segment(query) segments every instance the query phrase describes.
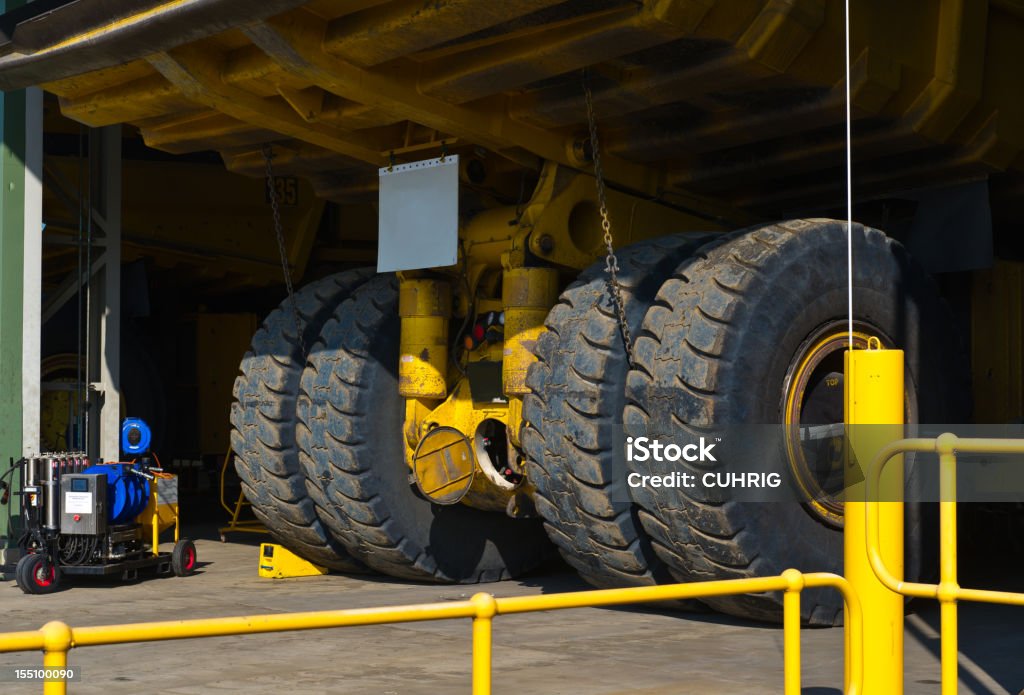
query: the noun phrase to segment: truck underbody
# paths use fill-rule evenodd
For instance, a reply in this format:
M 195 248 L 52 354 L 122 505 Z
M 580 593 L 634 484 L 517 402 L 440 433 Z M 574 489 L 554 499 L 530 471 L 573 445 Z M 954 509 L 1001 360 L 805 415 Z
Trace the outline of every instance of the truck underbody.
M 929 273 L 1019 273 L 995 262 L 1021 259 L 1019 196 L 1024 185 L 1024 103 L 1009 65 L 1020 64 L 1024 14 L 1014 2 L 859 3 L 853 15 L 851 81 L 854 229 L 828 219 L 845 216 L 846 133 L 842 6 L 822 0 L 632 1 L 319 0 L 259 3 L 208 0 L 194 3 L 105 3 L 108 14 L 95 16 L 80 2 L 8 15 L 0 87 L 39 86 L 58 97 L 62 115 L 90 127 L 129 124 L 151 148 L 178 155 L 217 151 L 230 171 L 253 177 L 294 177 L 337 211 L 345 235 L 376 239 L 377 219 L 356 211 L 404 204 L 378 196 L 378 182 L 387 170 L 426 160 L 457 160 L 457 231 L 452 265 L 423 267 L 410 260 L 376 275 L 348 261 L 308 283 L 264 320 L 235 381 L 232 444 L 244 489 L 259 517 L 280 541 L 312 561 L 342 571 L 376 571 L 418 580 L 473 582 L 516 575 L 544 561 L 549 539 L 582 575 L 600 587 L 776 573 L 787 567 L 832 571 L 841 568 L 842 499 L 822 492 L 811 445 L 794 434 L 785 451 L 807 497 L 783 512 L 723 497 L 688 497 L 676 506 L 652 490 L 625 492 L 614 463 L 615 431 L 688 431 L 752 423 L 819 429 L 842 422 L 842 355 L 847 338 L 845 248 L 849 235 L 856 256 L 854 349 L 874 339 L 908 353 L 907 415 L 912 422 L 966 422 L 972 392 L 1010 405 L 984 411 L 995 422 L 1019 418 L 1021 385 L 978 380 L 988 352 L 968 354 L 947 301 L 971 303 L 970 287 L 935 284 Z M 712 599 L 715 608 L 752 618 L 777 619 L 780 598 L 766 595 Z M 808 592 L 803 618 L 819 625 L 842 620 L 839 598 Z M 289 260 L 296 275 L 317 261 L 316 245 L 295 243 Z M 919 545 L 924 519 L 908 504 L 908 549 Z M 908 576 L 922 565 L 920 549 L 908 551 Z M 414 233 L 435 241 L 428 219 Z M 402 254 L 393 240 L 377 256 Z M 976 320 L 972 342 L 985 342 Z

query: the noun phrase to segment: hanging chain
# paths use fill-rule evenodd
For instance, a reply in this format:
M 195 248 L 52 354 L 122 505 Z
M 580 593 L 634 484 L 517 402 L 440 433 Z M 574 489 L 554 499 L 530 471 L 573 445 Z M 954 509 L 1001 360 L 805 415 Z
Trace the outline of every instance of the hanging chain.
M 273 153 L 270 144 L 265 144 L 261 150 L 265 161 L 267 191 L 272 210 L 273 222 L 285 284 L 293 315 L 298 343 L 303 356 L 307 355 L 303 337 L 302 322 L 297 304 L 288 261 L 279 204 L 274 183 L 274 177 L 272 165 Z
M 606 190 L 601 158 L 593 101 L 590 85 L 585 72 L 583 82 L 586 104 L 591 148 L 604 243 L 607 252 L 605 272 L 609 274 L 608 284 L 616 308 L 628 363 L 632 366 L 634 362 L 633 358 L 632 341 L 620 285 L 618 281 L 619 264 L 614 249 L 611 222 L 607 205 Z

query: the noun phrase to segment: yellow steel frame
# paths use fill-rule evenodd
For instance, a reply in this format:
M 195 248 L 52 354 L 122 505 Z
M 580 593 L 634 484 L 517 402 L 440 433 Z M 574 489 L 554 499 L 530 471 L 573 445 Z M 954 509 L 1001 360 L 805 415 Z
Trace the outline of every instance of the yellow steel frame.
M 615 7 L 552 12 L 549 20 L 520 22 L 521 18 L 558 4 L 555 0 L 523 0 L 512 3 L 454 0 L 426 5 L 413 0 L 319 1 L 196 39 L 187 31 L 178 45 L 140 59 L 75 76 L 59 71 L 43 87 L 59 96 L 64 114 L 92 127 L 131 121 L 152 146 L 178 152 L 214 149 L 249 174 L 262 173 L 259 143 L 287 139 L 326 166 L 291 170 L 314 181 L 322 194 L 363 191 L 373 171 L 394 152 L 457 140 L 462 148 L 476 146 L 533 169 L 541 160 L 589 170 L 581 133 L 584 118 L 579 92 L 572 97 L 564 80 L 544 81 L 588 68 L 594 77 L 595 106 L 602 123 L 623 126 L 609 135 L 604 172 L 612 185 L 742 225 L 769 210 L 836 199 L 838 189 L 824 173 L 843 146 L 842 137 L 801 138 L 800 133 L 842 123 L 842 63 L 834 49 L 844 27 L 841 4 L 814 0 L 727 2 L 719 0 L 648 0 Z M 851 100 L 859 117 L 878 121 L 858 136 L 854 147 L 870 160 L 941 146 L 943 155 L 923 166 L 917 157 L 881 168 L 862 182 L 880 195 L 937 181 L 961 180 L 965 173 L 1020 168 L 1022 98 L 1003 66 L 1020 54 L 1020 1 L 897 3 L 872 0 L 853 14 Z M 91 44 L 182 5 L 174 0 L 41 48 L 35 55 L 89 53 Z M 701 51 L 693 61 L 634 61 L 621 58 L 680 40 Z M 629 125 L 631 116 L 676 105 L 680 127 L 664 132 Z M 744 182 L 768 170 L 794 185 L 752 186 Z M 735 157 L 735 148 L 756 145 L 758 157 Z M 775 91 L 779 99 L 741 98 Z M 341 177 L 317 175 L 328 170 L 345 172 Z M 694 191 L 715 191 L 717 201 Z
M 166 473 L 153 473 L 157 477 L 152 481 L 149 500 L 147 506 L 139 516 L 138 520 L 142 525 L 144 534 L 148 534 L 152 545 L 151 552 L 154 556 L 159 555 L 160 536 L 163 531 L 174 526 L 174 542 L 177 543 L 180 539 L 180 510 L 178 502 L 162 502 L 158 490 L 160 479 L 173 479 L 177 476 Z
M 406 399 L 405 456 L 411 470 L 415 450 L 424 435 L 435 425 L 453 427 L 472 441 L 480 423 L 487 418 L 505 423 L 510 444 L 518 448 L 526 372 L 536 359 L 532 347 L 544 329 L 544 321 L 567 279 L 554 266 L 582 270 L 604 253 L 594 177 L 549 161 L 543 168 L 533 194 L 522 210 L 512 206 L 493 208 L 477 215 L 460 232 L 460 263 L 452 269 L 437 269 L 428 275 L 414 270 L 401 273 L 399 312 L 401 316 L 399 390 Z M 489 310 L 504 311 L 503 341 L 471 351 L 469 359 L 502 362 L 502 386 L 508 404 L 473 399 L 468 377 L 449 366 L 452 294 L 458 304 L 455 325 L 468 313 L 471 320 Z M 672 231 L 707 230 L 721 227 L 690 214 L 624 193 L 608 190 L 608 209 L 616 221 L 615 244 L 620 247 Z M 482 509 L 504 511 L 513 492 L 478 462 L 472 490 L 460 503 Z M 530 253 L 551 265 L 527 265 Z
M 221 506 L 229 514 L 230 520 L 227 526 L 219 527 L 218 531 L 221 542 L 226 542 L 226 533 L 237 532 L 267 534 L 268 532 L 262 523 L 256 519 L 241 521 L 240 517 L 243 509 L 251 504 L 246 499 L 244 493 L 240 491 L 238 498 L 233 505 L 229 505 L 225 498 L 225 482 L 226 474 L 233 452 L 229 447 L 220 472 L 219 491 L 219 501 Z
M 584 607 L 622 605 L 772 591 L 784 591 L 784 695 L 797 695 L 801 692 L 800 657 L 800 593 L 804 588 L 833 587 L 841 593 L 847 608 L 847 625 L 851 646 L 847 695 L 861 694 L 862 644 L 861 605 L 850 584 L 842 576 L 826 573 L 803 573 L 791 568 L 778 576 L 668 585 L 501 598 L 481 592 L 464 601 L 364 609 L 246 616 L 72 628 L 64 622 L 51 621 L 38 630 L 0 634 L 0 653 L 43 650 L 44 669 L 67 669 L 70 648 L 209 637 L 465 618 L 472 618 L 472 694 L 490 695 L 492 677 L 492 625 L 494 616 Z M 68 688 L 65 680 L 44 681 L 43 695 L 63 695 Z
M 893 442 L 882 449 L 867 473 L 867 495 L 877 495 L 885 466 L 889 461 L 905 452 L 933 452 L 938 454 L 940 470 L 940 580 L 938 585 L 903 581 L 887 565 L 881 553 L 881 525 L 877 505 L 865 505 L 866 540 L 868 560 L 876 576 L 890 590 L 904 596 L 939 600 L 941 608 L 941 695 L 956 695 L 958 684 L 958 624 L 957 601 L 964 600 L 1009 605 L 1024 606 L 1024 594 L 1020 593 L 962 588 L 957 581 L 956 457 L 958 452 L 978 454 L 1024 454 L 1024 439 L 995 439 L 963 438 L 947 433 L 933 439 L 905 439 Z

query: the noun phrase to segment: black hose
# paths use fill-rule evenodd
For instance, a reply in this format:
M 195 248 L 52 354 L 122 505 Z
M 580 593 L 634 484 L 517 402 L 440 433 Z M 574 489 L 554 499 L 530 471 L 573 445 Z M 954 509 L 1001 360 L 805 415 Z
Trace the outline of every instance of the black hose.
M 0 475 L 0 483 L 9 476 L 12 476 L 10 487 L 13 488 L 13 473 L 20 468 L 24 467 L 29 459 L 22 458 L 15 462 L 12 456 L 10 466 L 7 471 Z M 4 493 L 8 498 L 5 503 L 7 507 L 7 525 L 8 533 L 13 536 L 13 506 L 10 502 L 9 495 L 10 488 Z M 18 542 L 18 547 L 22 547 L 22 544 L 28 534 L 28 530 L 23 530 Z
M 0 481 L 3 481 L 7 476 L 11 475 L 18 469 L 22 467 L 27 463 L 27 459 L 22 458 L 15 462 L 11 456 L 11 461 L 10 466 L 7 471 L 0 475 Z

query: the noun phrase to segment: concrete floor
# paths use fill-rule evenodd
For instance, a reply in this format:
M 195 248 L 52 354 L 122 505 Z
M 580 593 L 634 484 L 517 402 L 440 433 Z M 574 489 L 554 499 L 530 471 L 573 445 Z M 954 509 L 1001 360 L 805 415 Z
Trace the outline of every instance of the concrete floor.
M 469 620 L 86 648 L 71 653 L 71 663 L 83 675 L 68 691 L 76 695 L 161 692 L 181 695 L 217 692 L 280 693 L 377 693 L 401 695 L 469 692 L 470 657 Z M 782 685 L 782 633 L 779 628 L 708 614 L 682 614 L 658 610 L 578 609 L 552 613 L 498 617 L 494 633 L 494 692 L 499 693 L 639 693 L 649 695 L 676 693 L 780 693 Z M 81 584 L 51 596 L 25 596 L 10 582 L 0 583 L 0 631 L 33 629 L 54 618 L 75 626 L 171 619 L 361 607 L 463 599 L 480 589 L 504 596 L 586 589 L 569 571 L 558 570 L 519 581 L 469 587 L 415 585 L 386 579 L 334 576 L 281 580 L 260 579 L 256 572 L 258 549 L 252 536 L 222 545 L 210 531 L 197 544 L 201 565 L 199 573 L 187 578 L 164 578 L 129 584 Z M 1024 609 L 963 604 L 961 608 L 961 693 L 1020 693 L 1024 687 Z M 938 612 L 931 606 L 906 619 L 906 694 L 938 693 Z M 804 693 L 824 695 L 842 692 L 842 630 L 819 629 L 802 632 Z M 40 654 L 0 654 L 0 693 L 41 693 L 41 685 L 10 682 L 10 668 L 41 666 Z

